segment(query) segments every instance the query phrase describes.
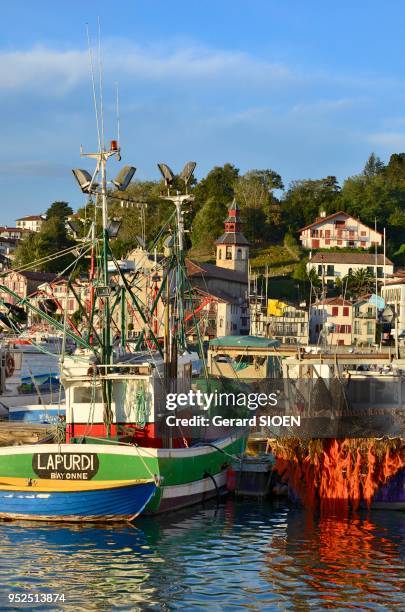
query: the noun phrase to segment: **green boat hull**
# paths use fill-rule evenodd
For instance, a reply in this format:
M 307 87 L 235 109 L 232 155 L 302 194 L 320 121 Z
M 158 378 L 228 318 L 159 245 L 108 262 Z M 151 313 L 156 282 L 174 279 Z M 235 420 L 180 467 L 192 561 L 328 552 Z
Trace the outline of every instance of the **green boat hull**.
M 80 444 L 43 444 L 0 448 L 0 477 L 15 477 L 31 479 L 51 478 L 69 480 L 130 480 L 155 477 L 159 484 L 157 492 L 146 508 L 149 513 L 163 512 L 176 509 L 200 502 L 215 495 L 217 491 L 225 485 L 226 469 L 235 457 L 245 451 L 247 435 L 239 433 L 211 444 L 179 449 L 157 449 L 115 444 L 103 444 L 96 440 L 92 443 Z

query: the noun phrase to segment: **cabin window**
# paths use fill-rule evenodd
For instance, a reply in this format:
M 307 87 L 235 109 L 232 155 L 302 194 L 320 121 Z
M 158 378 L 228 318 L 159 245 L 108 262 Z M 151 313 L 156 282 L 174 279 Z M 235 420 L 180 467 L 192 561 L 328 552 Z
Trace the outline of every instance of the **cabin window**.
M 99 387 L 95 388 L 91 387 L 75 387 L 73 390 L 73 399 L 74 403 L 102 403 L 102 391 Z

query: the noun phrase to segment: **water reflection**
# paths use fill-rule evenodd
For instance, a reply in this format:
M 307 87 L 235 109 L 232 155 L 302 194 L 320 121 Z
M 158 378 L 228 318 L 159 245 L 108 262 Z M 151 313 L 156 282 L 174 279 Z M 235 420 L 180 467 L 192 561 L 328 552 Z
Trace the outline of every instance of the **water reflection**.
M 292 508 L 283 503 L 273 504 L 244 503 L 228 500 L 224 506 L 197 508 L 159 518 L 142 518 L 135 526 L 97 527 L 73 527 L 16 523 L 0 524 L 0 607 L 7 608 L 5 597 L 8 592 L 65 592 L 66 598 L 65 609 L 178 609 L 228 609 L 247 607 L 252 610 L 301 609 L 346 609 L 405 608 L 405 599 L 399 588 L 404 569 L 404 542 L 405 516 L 400 513 L 378 512 L 350 517 L 316 516 L 312 513 Z
M 274 576 L 285 579 L 276 581 L 279 593 L 292 598 L 296 604 L 306 602 L 314 607 L 348 609 L 354 608 L 373 609 L 376 605 L 401 608 L 401 576 L 403 572 L 405 518 L 403 514 L 382 512 L 362 516 L 356 515 L 351 517 L 329 516 L 314 517 L 313 513 L 292 510 L 289 514 L 286 538 L 273 541 L 266 555 L 266 568 L 274 585 Z M 293 587 L 295 591 L 294 596 L 290 595 Z

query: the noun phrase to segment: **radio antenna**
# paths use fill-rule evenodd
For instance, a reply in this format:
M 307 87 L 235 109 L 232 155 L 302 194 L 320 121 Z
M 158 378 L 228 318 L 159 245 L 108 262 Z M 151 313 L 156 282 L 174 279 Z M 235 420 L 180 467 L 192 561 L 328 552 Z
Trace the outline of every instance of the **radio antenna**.
M 116 84 L 116 107 L 117 127 L 117 139 L 119 146 L 121 142 L 120 139 L 120 122 L 119 103 L 119 90 L 118 81 Z
M 98 44 L 99 66 L 99 85 L 100 105 L 101 127 L 101 142 L 103 150 L 105 145 L 104 138 L 104 126 L 103 103 L 103 88 L 102 65 L 101 42 L 101 34 L 100 17 L 98 17 Z
M 94 73 L 94 69 L 93 56 L 90 38 L 89 29 L 88 23 L 86 23 L 86 29 L 88 45 L 89 58 L 91 74 L 92 88 L 94 108 L 95 112 L 97 132 L 98 141 L 98 145 L 99 151 L 101 148 L 100 128 L 99 123 L 99 116 L 97 103 L 95 83 Z

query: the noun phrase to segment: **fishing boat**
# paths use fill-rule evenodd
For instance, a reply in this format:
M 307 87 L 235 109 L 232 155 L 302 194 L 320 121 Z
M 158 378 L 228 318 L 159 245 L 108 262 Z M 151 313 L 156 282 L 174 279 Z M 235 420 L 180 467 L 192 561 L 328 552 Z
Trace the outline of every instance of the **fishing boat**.
M 156 490 L 156 482 L 152 479 L 147 480 L 103 481 L 96 482 L 47 479 L 42 480 L 14 478 L 0 478 L 0 520 L 33 520 L 37 521 L 102 522 L 132 521 L 139 515 L 153 496 Z
M 86 321 L 86 329 L 78 330 L 69 320 L 59 321 L 26 298 L 22 304 L 77 347 L 72 355 L 61 354 L 60 379 L 66 394 L 66 423 L 59 423 L 58 445 L 42 444 L 0 448 L 0 478 L 35 479 L 39 484 L 50 479 L 78 483 L 83 480 L 99 483 L 152 479 L 159 482 L 156 493 L 147 504 L 145 510 L 152 513 L 176 509 L 214 497 L 226 486 L 226 469 L 246 450 L 247 428 L 214 429 L 201 424 L 194 426 L 168 425 L 167 416 L 172 415 L 186 419 L 207 414 L 200 407 L 190 403 L 172 412 L 167 412 L 166 401 L 169 393 L 185 393 L 211 382 L 193 378 L 196 356 L 188 345 L 185 331 L 186 303 L 190 290 L 184 257 L 184 205 L 193 201 L 186 188 L 195 166 L 194 162 L 187 163 L 182 173 L 186 194 L 170 191 L 174 176 L 166 165 L 157 164 L 165 178 L 167 194 L 161 197 L 173 204 L 173 211 L 165 227 L 170 243 L 163 265 L 160 286 L 155 288 L 148 303 L 143 302 L 137 280 L 130 282 L 114 256 L 110 244 L 112 226 L 108 216 L 108 198 L 121 199 L 119 191 L 126 189 L 135 171 L 133 167 L 125 166 L 112 184 L 118 191 L 118 196 L 107 190 L 106 163 L 111 158 L 121 159 L 120 147 L 115 139 L 107 149 L 102 136 L 98 152 L 81 154 L 97 161 L 93 175 L 81 169 L 73 171 L 83 192 L 95 200 L 94 219 L 87 236 L 78 247 L 77 262 L 90 251 L 89 298 L 85 304 L 76 296 Z M 126 316 L 127 306 L 135 310 L 143 328 L 133 347 L 128 351 Z M 157 336 L 156 312 L 159 302 L 164 311 L 164 337 Z M 120 313 L 119 346 L 114 345 L 112 338 L 117 309 Z M 23 302 L 19 295 L 2 284 L 0 290 L 5 291 L 17 306 Z M 188 311 L 187 318 L 194 316 Z
M 0 404 L 6 412 L 5 416 L 11 421 L 20 421 L 36 423 L 56 423 L 65 418 L 65 394 L 60 382 L 59 372 L 54 371 L 44 372 L 32 372 L 31 367 L 28 367 L 29 375 L 19 376 L 14 375 L 11 379 L 7 380 L 7 384 L 0 398 Z M 30 355 L 29 359 L 33 360 L 36 358 Z M 42 370 L 41 363 L 38 368 Z M 29 358 L 25 354 L 24 359 Z M 34 367 L 38 364 L 34 363 Z
M 8 417 L 9 421 L 15 421 L 33 423 L 57 424 L 60 420 L 65 418 L 65 409 L 64 405 L 57 402 L 41 404 L 35 403 L 30 403 L 14 405 L 8 405 Z

